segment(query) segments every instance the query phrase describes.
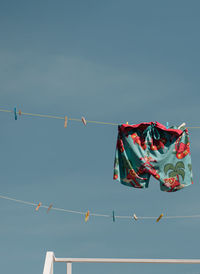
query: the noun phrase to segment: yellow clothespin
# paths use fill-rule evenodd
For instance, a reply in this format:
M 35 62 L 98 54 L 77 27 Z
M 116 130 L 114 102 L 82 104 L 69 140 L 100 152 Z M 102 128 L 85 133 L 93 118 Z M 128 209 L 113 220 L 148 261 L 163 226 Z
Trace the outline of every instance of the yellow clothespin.
M 40 206 L 43 204 L 40 202 L 39 202 L 35 210 L 38 211 Z
M 127 125 L 130 123 L 126 122 Z
M 65 120 L 64 123 L 64 128 L 67 128 L 67 123 L 68 119 L 66 115 L 64 119 Z
M 50 204 L 47 210 L 47 213 L 50 211 L 53 205 L 54 204 Z
M 89 218 L 89 214 L 90 214 L 89 210 L 88 210 L 85 215 L 85 222 L 87 222 Z
M 87 123 L 85 118 L 83 116 L 81 119 L 84 125 L 86 126 Z
M 138 218 L 136 215 L 137 214 L 133 214 L 133 217 L 137 222 Z
M 17 113 L 21 116 L 22 113 L 20 108 L 19 110 L 19 113 Z
M 159 222 L 162 217 L 163 217 L 163 213 L 157 218 L 156 222 Z

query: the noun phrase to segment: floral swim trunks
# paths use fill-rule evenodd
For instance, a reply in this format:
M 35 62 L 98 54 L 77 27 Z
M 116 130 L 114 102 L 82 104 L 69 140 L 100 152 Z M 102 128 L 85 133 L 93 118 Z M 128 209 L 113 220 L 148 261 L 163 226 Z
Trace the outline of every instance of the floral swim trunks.
M 151 122 L 147 123 L 144 123 L 133 125 L 124 124 L 118 127 L 118 135 L 114 167 L 114 179 L 120 181 L 123 185 L 139 188 L 148 188 L 149 180 L 151 175 L 160 182 L 160 190 L 168 192 L 174 192 L 181 189 L 186 186 L 193 184 L 190 150 L 190 145 L 188 131 L 184 126 L 179 129 L 176 127 L 171 127 L 167 129 L 165 126 L 157 122 Z

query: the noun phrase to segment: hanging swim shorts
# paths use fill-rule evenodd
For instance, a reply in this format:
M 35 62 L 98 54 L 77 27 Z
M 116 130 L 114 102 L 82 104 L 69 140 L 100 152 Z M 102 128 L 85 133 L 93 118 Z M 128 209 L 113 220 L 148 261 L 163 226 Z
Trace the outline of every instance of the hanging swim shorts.
M 118 135 L 114 167 L 114 179 L 119 181 L 124 185 L 137 188 L 147 188 L 149 184 L 149 180 L 151 175 L 160 182 L 160 190 L 168 192 L 174 192 L 193 183 L 192 175 L 192 171 L 188 130 L 184 126 L 179 129 L 176 127 L 171 127 L 167 129 L 165 126 L 157 122 L 151 122 L 147 123 L 144 123 L 133 125 L 124 124 L 118 127 Z

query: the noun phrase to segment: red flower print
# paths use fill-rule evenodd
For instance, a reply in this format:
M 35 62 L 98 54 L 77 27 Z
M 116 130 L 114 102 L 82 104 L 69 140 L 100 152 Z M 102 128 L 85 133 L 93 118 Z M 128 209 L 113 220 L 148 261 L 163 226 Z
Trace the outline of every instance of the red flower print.
M 116 174 L 114 174 L 113 178 L 115 181 L 118 177 L 118 175 Z
M 144 150 L 146 150 L 146 146 L 147 148 L 145 141 L 145 139 L 144 138 L 140 138 L 137 133 L 133 133 L 131 136 L 132 139 L 134 144 L 136 143 Z
M 117 143 L 117 147 L 121 153 L 124 151 L 124 147 L 123 143 L 121 139 L 118 139 Z
M 166 138 L 161 138 L 158 140 L 153 140 L 152 138 L 152 142 L 150 148 L 150 149 L 154 151 L 155 150 L 160 150 L 161 148 L 164 149 L 164 147 L 167 141 Z
M 178 186 L 180 186 L 179 178 L 178 174 L 176 177 L 173 177 L 164 179 L 165 182 L 164 185 L 169 188 L 173 189 Z
M 176 153 L 176 157 L 179 159 L 181 159 L 188 155 L 190 152 L 190 146 L 189 141 L 187 144 L 181 143 L 183 142 L 179 143 L 177 139 L 175 146 Z

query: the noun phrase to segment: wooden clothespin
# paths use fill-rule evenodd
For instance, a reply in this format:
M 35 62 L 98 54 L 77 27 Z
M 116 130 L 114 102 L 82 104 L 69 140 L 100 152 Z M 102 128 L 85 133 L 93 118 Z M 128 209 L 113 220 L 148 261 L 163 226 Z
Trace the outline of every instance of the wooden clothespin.
M 159 222 L 162 217 L 163 217 L 163 213 L 157 218 L 156 222 Z
M 83 116 L 81 119 L 84 125 L 86 126 L 87 123 L 85 118 Z
M 133 214 L 133 217 L 137 222 L 138 218 L 136 215 L 137 214 Z
M 90 211 L 88 210 L 85 215 L 85 221 L 86 223 L 89 219 L 89 217 Z
M 181 128 L 186 126 L 186 123 L 185 122 L 181 124 L 178 128 L 178 129 L 182 129 Z
M 64 121 L 64 128 L 67 128 L 67 124 L 68 120 L 67 116 L 65 116 Z
M 113 222 L 115 222 L 115 213 L 113 209 L 112 216 Z
M 47 210 L 47 213 L 50 211 L 53 205 L 54 204 L 50 204 Z
M 17 120 L 17 116 L 16 107 L 14 109 L 14 116 L 15 120 Z
M 35 209 L 37 212 L 42 204 L 40 201 Z
M 21 110 L 20 108 L 18 114 L 19 112 L 19 115 L 20 117 L 22 113 Z

